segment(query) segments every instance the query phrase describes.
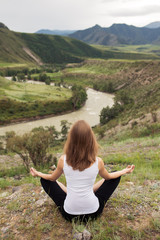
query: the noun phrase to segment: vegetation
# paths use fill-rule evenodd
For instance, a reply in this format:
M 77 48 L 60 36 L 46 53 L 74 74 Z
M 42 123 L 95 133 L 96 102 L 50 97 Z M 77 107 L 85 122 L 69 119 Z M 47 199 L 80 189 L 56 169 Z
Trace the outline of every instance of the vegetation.
M 11 224 L 13 219 L 17 218 L 17 225 L 13 224 L 9 225 L 7 233 L 2 233 L 1 238 L 15 239 L 19 238 L 23 235 L 26 239 L 32 239 L 33 237 L 38 240 L 43 238 L 66 239 L 72 239 L 75 232 L 81 232 L 86 228 L 92 235 L 92 240 L 102 239 L 129 240 L 137 239 L 142 240 L 158 239 L 160 233 L 159 210 L 159 186 L 160 182 L 159 169 L 160 165 L 159 156 L 160 133 L 156 132 L 156 134 L 148 137 L 128 137 L 126 132 L 125 140 L 120 138 L 115 142 L 116 136 L 110 137 L 108 142 L 105 138 L 99 141 L 101 147 L 99 156 L 103 158 L 106 167 L 108 171 L 112 171 L 121 169 L 127 165 L 133 163 L 136 167 L 133 174 L 122 177 L 121 182 L 117 190 L 110 199 L 107 204 L 101 217 L 94 221 L 90 221 L 86 224 L 72 222 L 72 223 L 67 222 L 62 218 L 55 205 L 45 198 L 46 195 L 41 191 L 39 179 L 31 177 L 26 172 L 21 165 L 11 168 L 11 164 L 7 164 L 4 169 L 4 165 L 0 165 L 0 185 L 1 189 L 0 193 L 1 201 L 1 219 L 0 226 L 3 227 L 8 220 L 8 215 L 12 214 Z M 62 145 L 57 145 L 48 151 L 57 156 L 62 152 Z M 48 172 L 48 167 L 45 165 L 40 171 Z M 65 184 L 64 176 L 59 180 Z M 16 192 L 12 193 L 13 188 Z
M 83 105 L 86 100 L 87 96 L 84 88 L 75 86 L 71 89 L 58 87 L 54 86 L 46 86 L 34 84 L 7 81 L 7 80 L 0 77 L 0 125 L 5 124 L 15 120 L 23 119 L 28 118 L 33 118 L 39 116 L 39 117 L 52 114 L 58 114 L 67 111 L 78 109 Z
M 100 49 L 93 47 L 78 40 L 67 37 L 57 36 L 51 35 L 37 34 L 17 33 L 10 30 L 6 28 L 0 28 L 0 37 L 1 41 L 0 54 L 0 68 L 14 66 L 18 66 L 23 67 L 27 65 L 31 67 L 38 65 L 49 64 L 61 64 L 81 62 L 87 58 L 115 59 L 159 59 L 159 55 L 158 51 L 153 51 L 152 54 L 146 52 L 145 54 L 141 52 L 126 52 L 119 50 L 110 49 L 108 50 Z
M 15 132 L 7 132 L 5 137 L 6 143 L 6 150 L 10 152 L 13 152 L 19 155 L 23 162 L 24 167 L 25 167 L 27 172 L 29 172 L 30 171 L 31 163 L 37 168 L 38 167 L 43 167 L 50 164 L 53 162 L 53 158 L 56 165 L 55 158 L 51 155 L 53 154 L 48 154 L 50 148 L 52 147 L 60 144 L 60 142 L 66 140 L 70 124 L 66 121 L 65 120 L 61 121 L 61 130 L 60 132 L 56 131 L 55 127 L 54 126 L 50 127 L 43 128 L 43 127 L 33 129 L 30 133 L 27 133 L 21 136 L 17 136 Z
M 93 87 L 97 90 L 107 91 L 104 89 L 110 86 L 115 95 L 117 101 L 123 105 L 124 109 L 118 116 L 117 121 L 115 125 L 121 122 L 124 124 L 134 118 L 138 118 L 143 116 L 149 112 L 156 112 L 159 107 L 160 82 L 159 81 L 160 75 L 158 70 L 160 62 L 158 61 L 136 61 L 102 60 L 96 60 L 90 59 L 76 66 L 71 67 L 62 71 L 63 75 L 61 76 L 65 82 L 70 83 L 75 81 L 80 83 L 81 85 Z

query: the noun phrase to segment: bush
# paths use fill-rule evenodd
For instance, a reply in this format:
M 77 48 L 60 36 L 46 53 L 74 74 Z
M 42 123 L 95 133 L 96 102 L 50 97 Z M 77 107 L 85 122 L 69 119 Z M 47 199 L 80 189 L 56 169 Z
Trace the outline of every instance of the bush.
M 122 105 L 117 102 L 115 103 L 114 104 L 112 108 L 111 106 L 111 108 L 107 106 L 107 107 L 102 109 L 100 115 L 100 123 L 103 125 L 110 121 L 112 119 L 113 119 L 118 116 L 119 113 L 123 111 L 123 109 L 124 109 Z
M 116 99 L 114 99 L 118 102 L 119 102 L 124 105 L 133 104 L 134 100 L 133 99 L 129 94 L 130 93 L 124 90 L 123 90 L 119 92 L 118 92 L 116 96 Z
M 84 88 L 81 86 L 73 85 L 72 88 L 72 99 L 71 99 L 73 106 L 74 109 L 79 109 L 85 102 L 87 98 L 87 94 L 85 88 Z
M 42 128 L 44 127 L 35 128 L 29 133 L 27 133 L 21 136 L 16 135 L 14 131 L 6 133 L 6 149 L 10 151 L 12 151 L 18 154 L 21 158 L 25 167 L 28 172 L 30 171 L 30 167 L 31 161 L 35 167 L 45 166 L 47 164 L 54 160 L 52 155 L 48 154 L 49 148 L 55 145 L 60 141 L 64 141 L 67 137 L 68 132 L 70 125 L 66 120 L 62 120 L 61 123 L 61 132 L 56 131 L 55 127 L 54 126 L 50 127 Z

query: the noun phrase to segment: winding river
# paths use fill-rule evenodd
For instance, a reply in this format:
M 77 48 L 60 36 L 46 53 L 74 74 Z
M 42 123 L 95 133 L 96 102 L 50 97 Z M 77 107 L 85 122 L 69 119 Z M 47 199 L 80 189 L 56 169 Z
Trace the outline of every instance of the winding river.
M 71 123 L 73 123 L 77 121 L 78 120 L 83 120 L 87 121 L 90 125 L 90 126 L 94 126 L 98 124 L 100 120 L 99 116 L 101 111 L 103 107 L 109 106 L 110 107 L 113 105 L 114 101 L 113 102 L 114 95 L 100 92 L 96 91 L 92 89 L 88 89 L 87 92 L 88 98 L 85 104 L 82 108 L 77 111 L 58 116 L 51 117 L 43 119 L 26 122 L 18 123 L 0 127 L 0 136 L 6 135 L 4 134 L 9 131 L 14 131 L 19 135 L 23 134 L 32 130 L 33 128 L 43 126 L 43 127 L 48 126 L 53 126 L 53 124 L 58 131 L 62 128 L 60 126 L 61 120 L 66 120 Z

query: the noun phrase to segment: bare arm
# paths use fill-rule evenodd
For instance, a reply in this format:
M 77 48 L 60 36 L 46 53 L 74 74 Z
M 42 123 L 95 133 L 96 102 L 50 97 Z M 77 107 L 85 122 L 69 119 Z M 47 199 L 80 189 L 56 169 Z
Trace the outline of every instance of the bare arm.
M 45 174 L 36 170 L 37 169 L 31 168 L 30 171 L 31 175 L 34 177 L 38 176 L 39 177 L 46 179 L 46 180 L 55 181 L 60 177 L 63 172 L 63 164 L 64 166 L 63 156 L 59 159 L 58 164 L 56 170 L 51 174 Z
M 103 163 L 102 159 L 99 158 L 99 165 L 98 163 L 99 171 L 99 175 L 103 178 L 107 180 L 117 178 L 123 175 L 133 172 L 133 171 L 135 167 L 134 165 L 129 165 L 124 169 L 123 170 L 110 173 L 107 173 L 109 172 L 105 169 L 104 165 L 104 161 Z

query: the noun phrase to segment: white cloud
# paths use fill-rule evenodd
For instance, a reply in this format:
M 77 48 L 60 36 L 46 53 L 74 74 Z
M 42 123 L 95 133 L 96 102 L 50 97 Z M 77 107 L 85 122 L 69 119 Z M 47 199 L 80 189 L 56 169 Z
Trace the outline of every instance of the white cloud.
M 160 6 L 154 5 L 152 6 L 148 6 L 142 7 L 138 9 L 130 8 L 126 8 L 120 9 L 116 11 L 110 11 L 109 15 L 119 17 L 125 16 L 126 17 L 132 17 L 141 16 L 148 15 L 156 13 L 160 13 Z
M 90 0 L 26 0 L 0 0 L 0 21 L 7 25 L 11 29 L 17 31 L 34 32 L 42 28 L 55 29 L 84 29 L 92 26 L 96 24 L 103 26 L 108 26 L 114 23 L 122 23 L 137 25 L 145 25 L 151 22 L 160 20 L 159 18 L 160 8 L 160 1 L 158 0 Z

